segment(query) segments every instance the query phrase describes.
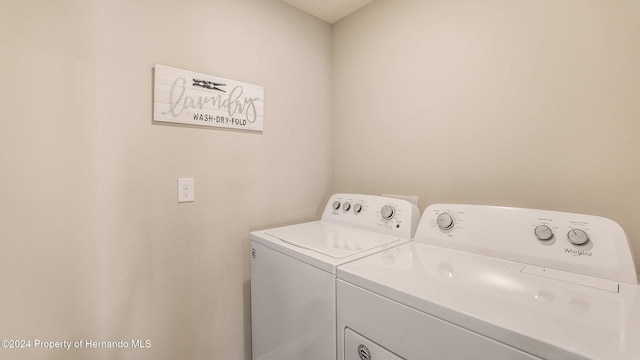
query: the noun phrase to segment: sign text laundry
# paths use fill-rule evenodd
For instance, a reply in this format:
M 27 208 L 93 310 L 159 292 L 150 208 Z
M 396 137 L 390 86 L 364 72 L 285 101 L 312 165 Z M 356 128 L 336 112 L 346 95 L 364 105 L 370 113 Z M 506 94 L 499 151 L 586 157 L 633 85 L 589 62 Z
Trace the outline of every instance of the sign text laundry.
M 257 131 L 263 131 L 263 118 L 264 96 L 263 87 L 213 76 L 156 64 L 155 69 L 154 96 L 154 121 L 210 126 Z

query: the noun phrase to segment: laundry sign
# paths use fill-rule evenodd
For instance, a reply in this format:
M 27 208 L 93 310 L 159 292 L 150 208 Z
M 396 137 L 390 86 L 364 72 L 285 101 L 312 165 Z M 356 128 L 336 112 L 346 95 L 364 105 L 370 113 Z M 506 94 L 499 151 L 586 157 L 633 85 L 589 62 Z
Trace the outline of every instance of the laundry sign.
M 155 68 L 154 95 L 154 121 L 164 122 L 259 131 L 263 131 L 263 117 L 264 95 L 263 87 L 255 85 L 157 64 Z

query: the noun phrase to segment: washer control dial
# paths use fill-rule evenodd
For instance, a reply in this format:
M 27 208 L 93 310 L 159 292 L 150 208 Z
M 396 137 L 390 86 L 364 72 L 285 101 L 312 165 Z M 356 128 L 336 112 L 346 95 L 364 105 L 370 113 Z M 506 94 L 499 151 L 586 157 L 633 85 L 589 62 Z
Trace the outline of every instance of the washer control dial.
M 353 205 L 353 207 L 354 213 L 358 214 L 359 213 L 362 211 L 362 205 L 357 203 Z
M 395 215 L 395 210 L 392 206 L 386 205 L 382 207 L 381 212 L 382 219 L 387 220 L 391 220 Z
M 570 242 L 575 245 L 583 245 L 589 241 L 589 238 L 587 234 L 584 230 L 578 229 L 571 229 L 567 234 L 567 236 Z
M 332 205 L 333 209 L 337 210 L 339 209 L 341 204 L 340 203 L 340 202 L 336 200 L 337 201 L 334 201 Z
M 452 216 L 450 214 L 446 213 L 442 213 L 437 217 L 437 221 L 438 227 L 442 230 L 449 230 L 453 228 L 454 226 L 454 220 Z
M 348 202 L 344 202 L 342 206 L 344 211 L 345 212 L 349 211 L 350 207 L 351 209 L 351 204 Z
M 550 240 L 553 236 L 553 231 L 548 226 L 544 225 L 539 225 L 535 227 L 534 233 L 538 240 L 542 241 L 546 241 Z

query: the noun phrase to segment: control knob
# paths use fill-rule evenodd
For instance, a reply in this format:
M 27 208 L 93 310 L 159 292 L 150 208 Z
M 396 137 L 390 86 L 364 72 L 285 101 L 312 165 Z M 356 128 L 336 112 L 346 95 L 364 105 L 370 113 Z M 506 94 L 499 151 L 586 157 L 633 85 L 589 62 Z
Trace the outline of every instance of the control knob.
M 452 216 L 450 214 L 446 213 L 442 213 L 437 217 L 437 221 L 438 227 L 442 230 L 449 230 L 453 228 L 454 226 L 454 220 Z
M 575 245 L 584 245 L 589 239 L 589 238 L 586 232 L 580 229 L 573 229 L 568 232 L 567 236 L 570 242 Z
M 553 236 L 553 234 L 552 229 L 545 225 L 539 225 L 538 227 L 537 225 L 534 231 L 536 237 L 541 241 L 546 241 L 550 240 Z
M 343 211 L 345 212 L 349 211 L 350 207 L 351 209 L 351 204 L 348 202 L 344 202 L 343 205 Z
M 340 207 L 340 202 L 336 200 L 337 201 L 334 201 L 332 205 L 333 209 L 338 210 Z
M 391 220 L 395 215 L 395 210 L 392 206 L 386 205 L 381 209 L 381 215 L 384 220 Z
M 357 203 L 358 204 L 354 204 L 353 209 L 354 209 L 354 213 L 358 214 L 359 213 L 360 213 L 362 209 L 362 205 Z

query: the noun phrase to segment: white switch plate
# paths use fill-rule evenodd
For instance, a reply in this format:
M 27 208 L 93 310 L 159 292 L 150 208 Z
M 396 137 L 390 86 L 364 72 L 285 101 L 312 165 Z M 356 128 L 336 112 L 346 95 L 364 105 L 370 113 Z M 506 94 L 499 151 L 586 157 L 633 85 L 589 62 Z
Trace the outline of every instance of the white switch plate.
M 187 202 L 194 202 L 195 198 L 194 179 L 192 178 L 178 178 L 178 203 Z

